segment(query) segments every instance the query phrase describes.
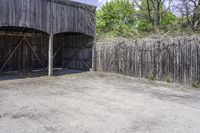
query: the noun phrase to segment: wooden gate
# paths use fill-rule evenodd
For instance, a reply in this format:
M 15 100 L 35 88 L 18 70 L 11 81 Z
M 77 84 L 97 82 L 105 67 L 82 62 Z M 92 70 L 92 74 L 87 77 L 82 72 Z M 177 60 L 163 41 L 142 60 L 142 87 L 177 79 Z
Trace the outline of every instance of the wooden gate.
M 18 37 L 15 38 L 15 41 L 10 41 L 14 38 L 11 38 L 4 40 L 5 42 L 3 42 L 3 50 L 1 56 L 0 72 L 5 71 L 29 71 L 36 68 L 45 69 L 47 65 L 47 52 L 48 46 L 44 44 L 42 44 L 42 42 L 39 38 L 35 39 L 33 39 L 31 36 L 28 40 L 28 38 L 24 36 L 20 38 Z M 34 44 L 31 44 L 33 40 L 35 40 L 36 40 Z M 5 45 L 6 42 L 8 45 Z M 16 41 L 18 38 L 18 42 Z

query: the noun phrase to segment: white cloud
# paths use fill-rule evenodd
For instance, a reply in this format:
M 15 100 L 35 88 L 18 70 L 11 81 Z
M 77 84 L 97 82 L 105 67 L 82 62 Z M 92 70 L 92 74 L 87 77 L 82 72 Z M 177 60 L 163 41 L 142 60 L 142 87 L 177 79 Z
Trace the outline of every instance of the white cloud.
M 105 4 L 106 2 L 110 2 L 112 0 L 99 0 L 99 2 L 102 2 L 100 3 Z
M 96 6 L 99 8 L 107 2 L 110 2 L 112 0 L 98 0 L 98 2 Z
M 112 1 L 110 0 L 98 0 L 99 3 L 104 4 L 107 2 Z
M 71 0 L 71 1 L 75 1 L 84 3 L 92 5 L 99 7 L 100 7 L 106 3 L 108 1 L 108 2 L 112 0 Z
M 97 6 L 98 0 L 70 0 L 73 1 L 89 4 L 92 5 Z

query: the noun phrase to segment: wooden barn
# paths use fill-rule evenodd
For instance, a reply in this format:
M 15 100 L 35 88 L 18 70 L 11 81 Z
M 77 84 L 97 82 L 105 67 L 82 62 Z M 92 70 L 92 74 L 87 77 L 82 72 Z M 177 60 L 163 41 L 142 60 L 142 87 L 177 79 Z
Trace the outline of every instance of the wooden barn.
M 0 0 L 0 72 L 11 71 L 28 71 L 40 69 L 48 70 L 49 75 L 52 75 L 53 68 L 63 68 L 81 70 L 89 70 L 92 66 L 92 48 L 94 43 L 96 30 L 95 25 L 95 15 L 96 7 L 93 6 L 66 0 Z

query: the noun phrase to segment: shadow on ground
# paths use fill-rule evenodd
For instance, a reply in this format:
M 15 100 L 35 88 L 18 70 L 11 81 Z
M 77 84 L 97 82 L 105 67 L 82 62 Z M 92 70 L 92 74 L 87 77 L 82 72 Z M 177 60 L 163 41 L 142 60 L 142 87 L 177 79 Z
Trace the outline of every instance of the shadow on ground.
M 31 78 L 37 77 L 48 76 L 48 71 L 46 70 L 36 70 L 38 71 L 24 72 L 13 71 L 11 72 L 6 72 L 0 73 L 0 81 L 7 80 L 14 80 L 18 79 Z M 87 71 L 81 70 L 71 70 L 73 69 L 59 70 L 55 69 L 53 72 L 55 77 L 56 76 L 63 76 L 69 74 L 76 74 L 85 72 Z

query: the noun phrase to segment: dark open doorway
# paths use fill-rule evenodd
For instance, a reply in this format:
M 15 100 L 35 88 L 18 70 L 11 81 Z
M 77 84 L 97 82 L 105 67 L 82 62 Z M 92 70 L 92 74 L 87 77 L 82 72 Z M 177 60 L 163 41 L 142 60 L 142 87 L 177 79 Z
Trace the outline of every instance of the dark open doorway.
M 75 33 L 69 32 L 67 33 L 62 33 L 54 35 L 54 68 L 70 69 L 79 70 L 91 70 L 92 66 L 92 54 L 93 38 L 89 36 L 79 33 Z
M 0 27 L 0 72 L 15 71 L 31 71 L 37 69 L 41 69 L 45 70 L 47 68 L 48 60 L 48 34 L 45 33 L 37 30 L 28 28 L 20 27 Z

